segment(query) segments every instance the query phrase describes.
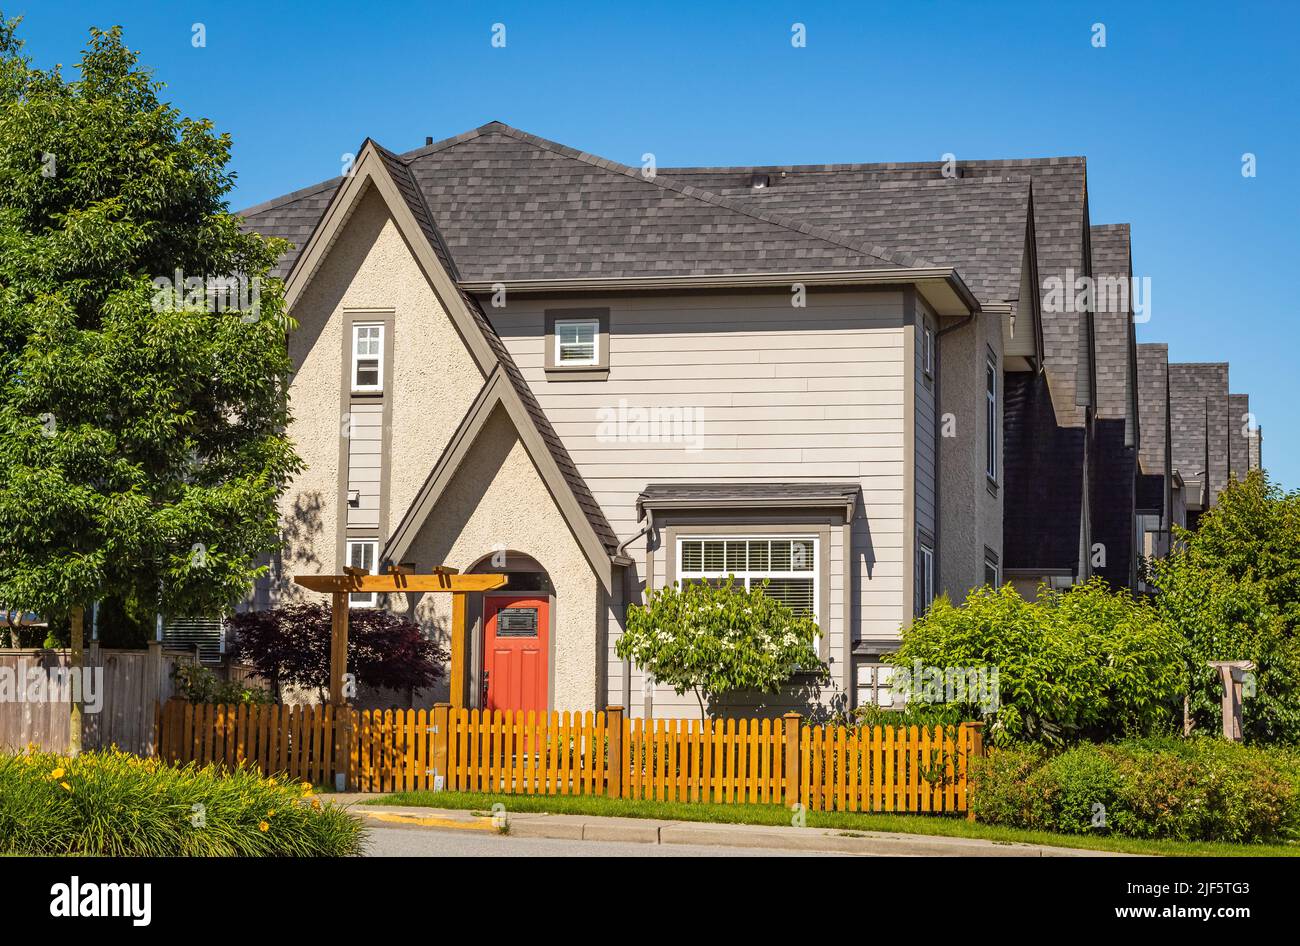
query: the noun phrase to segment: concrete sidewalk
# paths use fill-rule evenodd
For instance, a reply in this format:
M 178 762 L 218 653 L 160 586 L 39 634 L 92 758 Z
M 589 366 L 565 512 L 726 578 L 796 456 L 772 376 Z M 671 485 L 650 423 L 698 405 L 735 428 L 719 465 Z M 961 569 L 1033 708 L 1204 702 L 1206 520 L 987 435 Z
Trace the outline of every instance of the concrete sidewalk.
M 1034 857 L 1127 856 L 1097 851 L 966 838 L 819 828 L 763 826 L 584 815 L 507 812 L 503 813 L 510 837 L 518 837 L 731 848 L 758 848 L 795 852 L 818 852 L 872 856 L 959 856 Z M 368 822 L 388 828 L 498 832 L 493 818 L 458 809 L 357 804 L 380 796 L 347 793 L 329 796 L 330 802 L 343 805 Z

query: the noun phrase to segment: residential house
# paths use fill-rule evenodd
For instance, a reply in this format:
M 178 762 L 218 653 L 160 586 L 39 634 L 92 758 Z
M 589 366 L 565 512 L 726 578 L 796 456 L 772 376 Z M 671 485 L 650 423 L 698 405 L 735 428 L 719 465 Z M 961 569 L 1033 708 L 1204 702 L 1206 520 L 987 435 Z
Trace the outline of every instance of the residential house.
M 636 715 L 695 715 L 694 696 L 678 696 L 614 653 L 628 605 L 673 581 L 733 576 L 777 595 L 818 621 L 828 683 L 789 687 L 779 695 L 735 694 L 711 712 L 819 711 L 880 699 L 888 683 L 878 667 L 908 622 L 942 592 L 958 599 L 982 583 L 1067 584 L 1089 575 L 1094 531 L 1111 547 L 1112 582 L 1130 581 L 1138 534 L 1140 416 L 1138 356 L 1127 311 L 1103 322 L 1052 289 L 1092 270 L 1094 249 L 1106 272 L 1130 273 L 1127 228 L 1090 227 L 1083 159 L 769 168 L 634 169 L 495 123 L 399 156 L 367 140 L 348 174 L 243 211 L 247 227 L 294 243 L 280 265 L 296 330 L 290 334 L 292 434 L 305 466 L 282 500 L 286 544 L 257 600 L 262 607 L 298 596 L 292 576 L 395 563 L 507 574 L 508 585 L 474 605 L 465 674 L 471 704 L 494 707 L 590 709 L 617 702 Z M 449 633 L 449 604 L 437 595 L 355 596 L 354 606 L 382 606 L 411 615 L 436 636 Z M 1114 519 L 1089 508 L 1117 502 Z

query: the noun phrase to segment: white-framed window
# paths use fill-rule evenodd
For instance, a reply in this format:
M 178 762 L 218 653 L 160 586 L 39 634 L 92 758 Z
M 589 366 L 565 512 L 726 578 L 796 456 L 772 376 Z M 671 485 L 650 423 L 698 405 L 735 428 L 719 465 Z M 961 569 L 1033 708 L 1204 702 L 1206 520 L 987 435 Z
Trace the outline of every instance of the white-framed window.
M 934 600 L 934 562 L 935 558 L 933 546 L 926 539 L 921 539 L 918 543 L 917 547 L 914 601 L 916 615 L 923 614 Z
M 766 594 L 785 603 L 797 614 L 818 620 L 819 542 L 816 537 L 762 536 L 728 537 L 692 537 L 678 540 L 678 578 L 684 581 L 701 580 L 721 582 L 731 575 L 746 587 L 757 587 L 767 580 Z
M 893 667 L 883 664 L 858 664 L 856 672 L 856 705 L 860 707 L 874 706 L 891 710 L 894 706 L 894 693 L 892 685 Z
M 383 386 L 384 326 L 380 323 L 355 323 L 352 329 L 352 390 L 356 392 L 382 392 Z
M 998 427 L 997 392 L 997 367 L 991 355 L 986 361 L 986 473 L 989 479 L 996 481 L 997 475 L 997 449 Z
M 994 589 L 999 588 L 1001 584 L 999 562 L 994 558 L 986 554 L 984 561 L 984 578 L 985 584 Z
M 378 549 L 378 541 L 374 539 L 357 539 L 347 541 L 347 564 L 353 567 L 363 569 L 371 574 L 375 574 Z M 375 607 L 377 603 L 377 593 L 352 593 L 349 597 L 349 605 L 357 607 Z
M 934 332 L 928 325 L 924 325 L 922 332 L 922 365 L 924 373 L 928 377 L 933 377 L 934 367 Z
M 554 324 L 555 350 L 554 356 L 556 366 L 570 366 L 597 365 L 599 360 L 598 342 L 600 331 L 600 320 L 596 318 L 557 319 Z

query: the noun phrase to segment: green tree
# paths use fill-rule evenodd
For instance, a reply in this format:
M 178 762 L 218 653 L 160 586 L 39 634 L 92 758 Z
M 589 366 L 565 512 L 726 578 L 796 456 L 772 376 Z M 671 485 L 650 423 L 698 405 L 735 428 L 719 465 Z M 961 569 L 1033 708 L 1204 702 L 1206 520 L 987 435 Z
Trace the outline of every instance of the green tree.
M 904 631 L 899 649 L 890 659 L 896 673 L 916 678 L 918 665 L 960 679 L 963 672 L 991 680 L 996 668 L 997 700 L 975 699 L 970 688 L 961 704 L 964 717 L 986 719 L 993 742 L 1004 744 L 1026 740 L 1058 745 L 1084 740 L 1169 732 L 1184 685 L 1184 643 L 1176 630 L 1147 605 L 1125 592 L 1112 592 L 1100 578 L 1058 593 L 1043 586 L 1036 601 L 1026 601 L 1011 587 L 975 589 L 959 607 L 942 596 Z M 913 699 L 918 689 L 913 682 L 910 689 Z
M 123 45 L 119 28 L 92 32 L 74 78 L 33 66 L 16 34 L 18 21 L 0 18 L 0 602 L 58 618 L 96 600 L 117 600 L 128 613 L 212 613 L 246 594 L 258 571 L 258 559 L 278 546 L 276 500 L 300 464 L 286 435 L 288 357 L 282 283 L 267 276 L 285 244 L 244 233 L 228 209 L 230 139 L 205 120 L 188 119 L 158 98 L 162 88 Z
M 747 690 L 774 693 L 797 673 L 808 672 L 821 677 L 825 672 L 814 644 L 821 632 L 814 620 L 796 615 L 786 604 L 765 594 L 761 587 L 746 588 L 729 578 L 725 583 L 688 582 L 653 591 L 645 605 L 628 607 L 626 629 L 615 648 L 619 658 L 631 659 L 658 682 L 672 686 L 677 694 L 695 692 L 703 720 L 706 700 L 711 702 L 728 693 Z
M 1251 471 L 1244 481 L 1234 481 L 1218 496 L 1218 502 L 1202 518 L 1196 532 L 1179 531 L 1174 551 L 1166 558 L 1149 564 L 1152 581 L 1159 590 L 1155 607 L 1187 639 L 1188 712 L 1196 728 L 1217 732 L 1221 724 L 1221 684 L 1209 661 L 1250 659 L 1255 665 L 1253 690 L 1243 702 L 1243 734 L 1248 741 L 1300 743 L 1300 578 L 1300 492 L 1288 493 L 1270 482 L 1263 471 Z

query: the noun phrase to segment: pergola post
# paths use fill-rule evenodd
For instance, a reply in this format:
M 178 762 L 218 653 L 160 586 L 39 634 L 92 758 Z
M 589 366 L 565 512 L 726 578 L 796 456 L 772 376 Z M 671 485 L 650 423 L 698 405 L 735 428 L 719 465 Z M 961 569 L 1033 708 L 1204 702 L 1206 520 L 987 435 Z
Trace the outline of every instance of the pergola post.
M 347 791 L 350 765 L 350 743 L 351 729 L 350 710 L 344 690 L 344 679 L 347 663 L 349 619 L 348 610 L 348 592 L 334 591 L 332 595 L 330 668 L 330 703 L 334 708 L 335 790 Z
M 452 593 L 452 614 L 449 696 L 452 709 L 460 709 L 465 708 L 467 634 L 467 594 L 463 592 Z
M 71 611 L 70 648 L 69 665 L 70 699 L 70 709 L 68 743 L 68 756 L 78 756 L 82 749 L 83 718 L 81 700 L 82 695 L 81 678 L 82 666 L 84 662 L 83 639 L 84 610 L 82 606 L 76 604 Z

